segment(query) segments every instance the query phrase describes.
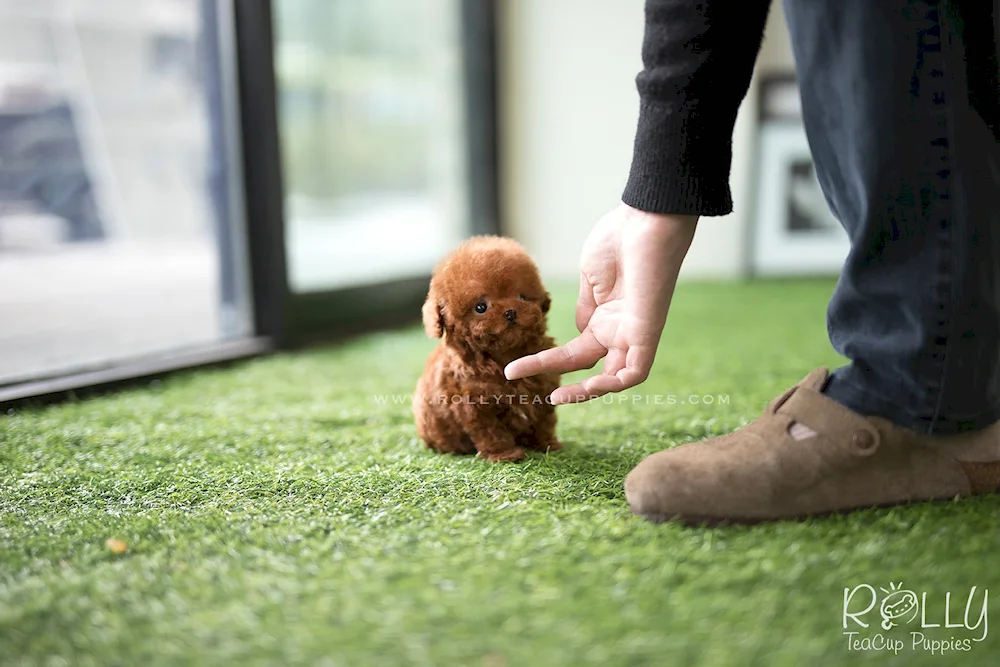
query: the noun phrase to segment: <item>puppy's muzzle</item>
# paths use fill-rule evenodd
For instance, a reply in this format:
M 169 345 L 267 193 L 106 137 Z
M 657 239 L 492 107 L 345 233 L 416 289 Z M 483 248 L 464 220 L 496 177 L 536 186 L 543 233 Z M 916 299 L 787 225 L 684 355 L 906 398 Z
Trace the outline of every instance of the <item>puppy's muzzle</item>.
M 513 309 L 509 309 L 504 312 L 505 319 L 512 323 L 515 323 L 517 318 L 517 312 Z

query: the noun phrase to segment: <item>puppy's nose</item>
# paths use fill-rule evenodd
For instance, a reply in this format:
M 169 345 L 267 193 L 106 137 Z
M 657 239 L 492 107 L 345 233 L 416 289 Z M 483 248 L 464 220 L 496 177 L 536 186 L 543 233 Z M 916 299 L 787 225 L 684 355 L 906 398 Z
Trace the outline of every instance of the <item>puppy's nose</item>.
M 509 309 L 504 312 L 504 316 L 508 321 L 512 322 L 516 322 L 517 312 L 513 309 Z

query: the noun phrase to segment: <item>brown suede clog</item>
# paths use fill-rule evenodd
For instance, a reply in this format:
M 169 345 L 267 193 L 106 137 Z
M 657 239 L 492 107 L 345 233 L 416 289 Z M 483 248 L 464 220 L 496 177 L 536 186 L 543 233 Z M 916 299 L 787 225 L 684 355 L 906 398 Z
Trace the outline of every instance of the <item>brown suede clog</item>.
M 981 431 L 949 436 L 927 436 L 895 425 L 883 419 L 856 414 L 820 393 L 830 376 L 823 367 L 772 401 L 758 420 L 730 434 L 656 453 L 643 460 L 625 479 L 625 494 L 633 512 L 653 521 L 676 519 L 688 524 L 747 523 L 794 518 L 876 506 L 887 506 L 915 501 L 953 499 L 1000 489 L 1000 421 Z M 815 431 L 815 435 L 795 440 L 788 429 L 797 422 Z

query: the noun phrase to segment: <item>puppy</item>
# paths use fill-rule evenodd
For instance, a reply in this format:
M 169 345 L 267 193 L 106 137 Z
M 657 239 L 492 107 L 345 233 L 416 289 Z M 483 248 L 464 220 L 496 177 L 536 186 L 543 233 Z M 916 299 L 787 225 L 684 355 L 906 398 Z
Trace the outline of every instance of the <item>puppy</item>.
M 526 456 L 525 450 L 554 451 L 562 447 L 555 434 L 556 418 L 554 406 L 546 399 L 559 383 L 559 375 L 547 374 L 507 382 L 502 371 L 511 360 L 555 346 L 553 339 L 546 335 L 546 316 L 551 302 L 534 263 L 518 243 L 508 238 L 481 235 L 463 243 L 435 269 L 422 314 L 427 335 L 443 339 L 430 356 L 414 394 L 413 406 L 418 433 L 427 446 L 439 452 L 455 454 L 478 454 L 489 461 L 519 461 Z

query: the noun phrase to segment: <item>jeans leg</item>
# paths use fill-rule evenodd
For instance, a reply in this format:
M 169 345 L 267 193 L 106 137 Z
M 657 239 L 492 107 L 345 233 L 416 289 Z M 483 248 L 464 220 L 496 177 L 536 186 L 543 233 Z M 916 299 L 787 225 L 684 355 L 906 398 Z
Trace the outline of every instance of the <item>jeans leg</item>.
M 924 432 L 945 434 L 984 427 L 1000 418 L 1000 140 L 998 136 L 995 22 L 990 3 L 952 0 L 784 0 L 798 72 L 805 124 L 819 179 L 831 208 L 850 236 L 851 249 L 827 313 L 831 343 L 851 364 L 836 370 L 825 392 L 857 413 L 886 417 L 895 423 Z

